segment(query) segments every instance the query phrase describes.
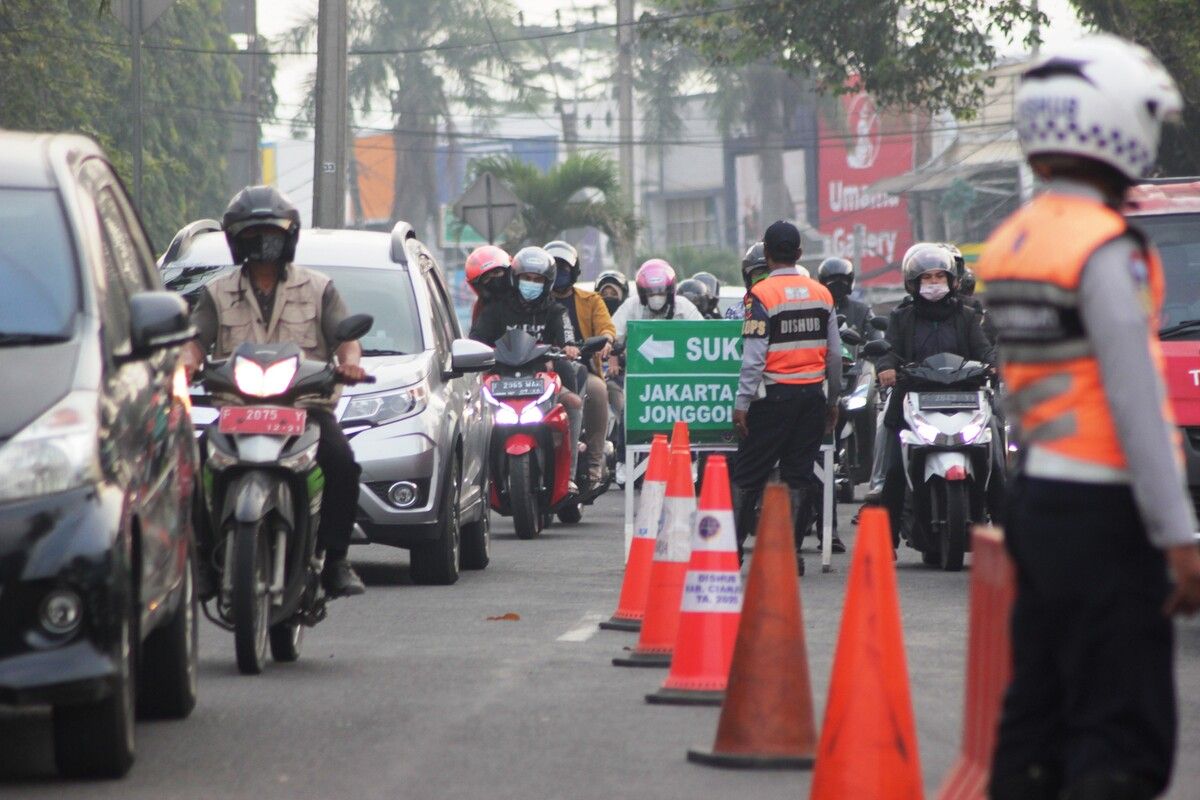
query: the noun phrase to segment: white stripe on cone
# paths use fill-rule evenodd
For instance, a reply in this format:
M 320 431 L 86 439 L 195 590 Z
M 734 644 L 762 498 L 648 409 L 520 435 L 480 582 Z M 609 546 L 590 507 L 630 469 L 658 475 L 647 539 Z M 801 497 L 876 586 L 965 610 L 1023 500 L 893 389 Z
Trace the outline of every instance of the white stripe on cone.
M 736 572 L 720 571 L 688 571 L 686 578 L 681 610 L 685 612 L 718 613 L 740 613 L 742 608 L 742 588 L 740 575 Z
M 691 546 L 691 530 L 695 512 L 695 498 L 669 496 L 664 498 L 662 513 L 655 549 L 655 561 L 685 563 L 690 560 Z
M 693 538 L 691 546 L 694 551 L 720 552 L 737 553 L 737 543 L 732 510 L 710 509 L 699 509 L 696 513 L 696 534 Z
M 638 511 L 635 527 L 634 537 L 654 539 L 658 536 L 662 513 L 662 507 L 666 486 L 664 481 L 646 481 L 643 485 L 641 506 Z

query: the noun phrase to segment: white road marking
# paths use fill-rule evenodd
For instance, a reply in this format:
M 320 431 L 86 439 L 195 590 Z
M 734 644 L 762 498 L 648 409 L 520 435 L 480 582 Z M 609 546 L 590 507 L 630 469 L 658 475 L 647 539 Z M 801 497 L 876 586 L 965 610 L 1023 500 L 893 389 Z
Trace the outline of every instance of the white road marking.
M 597 624 L 604 618 L 604 614 L 590 613 L 583 616 L 576 627 L 557 637 L 557 641 L 562 642 L 582 643 L 587 641 L 594 636 L 599 629 Z

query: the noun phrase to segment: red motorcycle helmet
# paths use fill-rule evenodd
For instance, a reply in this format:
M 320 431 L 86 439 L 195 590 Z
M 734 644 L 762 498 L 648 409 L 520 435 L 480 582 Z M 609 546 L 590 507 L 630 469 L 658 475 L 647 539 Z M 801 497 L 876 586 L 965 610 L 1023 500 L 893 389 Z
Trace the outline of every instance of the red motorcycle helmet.
M 492 245 L 486 245 L 477 248 L 470 253 L 465 263 L 465 274 L 468 285 L 474 290 L 477 295 L 483 296 L 489 293 L 482 291 L 486 283 L 490 283 L 498 279 L 493 278 L 483 281 L 484 276 L 499 270 L 501 275 L 511 270 L 511 258 L 502 248 Z M 508 282 L 504 280 L 503 285 L 507 286 Z

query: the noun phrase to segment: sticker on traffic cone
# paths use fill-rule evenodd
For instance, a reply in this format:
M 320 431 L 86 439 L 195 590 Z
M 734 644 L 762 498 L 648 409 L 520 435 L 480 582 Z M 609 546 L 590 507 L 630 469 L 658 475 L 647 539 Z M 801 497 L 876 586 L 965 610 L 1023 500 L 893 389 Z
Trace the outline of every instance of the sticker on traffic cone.
M 682 450 L 690 453 L 690 434 L 688 426 L 686 422 L 679 420 L 674 423 L 670 443 L 670 450 Z
M 845 800 L 849 798 L 871 798 L 875 800 L 920 800 L 923 791 L 913 712 L 908 679 L 890 531 L 887 512 L 879 507 L 863 509 L 854 550 L 810 800 Z
M 1009 623 L 1015 592 L 1013 565 L 1004 547 L 1002 532 L 994 528 L 977 527 L 973 533 L 967 671 L 961 755 L 939 791 L 938 800 L 981 800 L 985 798 L 996 741 L 1004 691 L 1011 677 L 1012 663 Z
M 669 449 L 666 434 L 656 434 L 653 439 L 640 497 L 634 532 L 617 609 L 610 619 L 598 625 L 602 629 L 640 632 L 645 610 L 650 574 L 668 475 Z
M 781 483 L 766 486 L 757 533 L 757 544 L 746 585 L 744 604 L 715 742 L 711 750 L 688 750 L 688 761 L 719 767 L 774 769 L 793 768 L 808 769 L 813 764 L 817 741 L 794 546 L 789 490 Z
M 742 589 L 727 464 L 724 455 L 713 455 L 708 460 L 692 533 L 690 558 L 681 604 L 677 638 L 668 676 L 660 690 L 645 697 L 652 704 L 720 705 L 724 697 L 742 606 Z
M 691 528 L 696 509 L 694 490 L 690 472 L 690 453 L 685 450 L 673 449 L 669 457 L 669 474 L 649 582 L 645 614 L 638 643 L 629 655 L 613 658 L 613 664 L 619 666 L 665 667 L 670 665 L 678 630 L 681 601 L 690 555 Z

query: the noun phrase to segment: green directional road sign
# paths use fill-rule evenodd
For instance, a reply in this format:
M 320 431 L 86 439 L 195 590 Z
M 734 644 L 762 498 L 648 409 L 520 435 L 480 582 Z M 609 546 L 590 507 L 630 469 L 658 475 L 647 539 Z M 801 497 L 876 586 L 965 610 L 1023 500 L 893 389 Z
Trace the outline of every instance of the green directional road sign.
M 741 322 L 725 320 L 699 321 L 664 321 L 630 321 L 627 334 L 626 437 L 630 443 L 648 442 L 654 433 L 669 432 L 677 420 L 687 421 L 694 442 L 733 442 L 732 413 L 741 363 Z

